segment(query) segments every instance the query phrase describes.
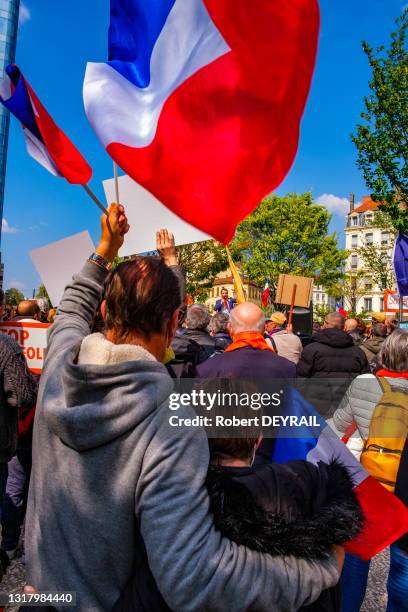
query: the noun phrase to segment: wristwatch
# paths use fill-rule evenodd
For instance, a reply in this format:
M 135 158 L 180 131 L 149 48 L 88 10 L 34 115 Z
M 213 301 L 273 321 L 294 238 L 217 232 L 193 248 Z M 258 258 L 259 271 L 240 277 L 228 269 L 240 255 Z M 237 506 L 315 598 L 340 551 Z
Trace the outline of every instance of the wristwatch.
M 88 259 L 89 262 L 93 263 L 106 270 L 106 271 L 110 271 L 112 267 L 112 263 L 100 255 L 94 252 L 95 253 L 92 253 Z

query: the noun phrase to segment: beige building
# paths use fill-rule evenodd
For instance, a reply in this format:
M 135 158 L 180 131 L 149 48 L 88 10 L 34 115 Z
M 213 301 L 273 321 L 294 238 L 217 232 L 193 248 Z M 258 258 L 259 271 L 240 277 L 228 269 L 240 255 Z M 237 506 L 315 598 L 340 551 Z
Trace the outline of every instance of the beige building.
M 212 287 L 208 291 L 209 296 L 205 303 L 211 311 L 212 311 L 216 302 L 221 296 L 221 290 L 223 287 L 227 289 L 229 293 L 229 297 L 235 297 L 233 278 L 229 267 L 227 270 L 218 274 L 215 279 Z M 244 289 L 247 300 L 261 306 L 263 289 L 259 288 L 256 284 L 247 277 L 241 274 Z
M 382 248 L 386 247 L 391 256 L 393 245 L 393 237 L 388 230 L 377 228 L 371 224 L 374 219 L 375 212 L 378 208 L 378 204 L 373 201 L 369 196 L 364 196 L 361 205 L 354 207 L 354 194 L 350 194 L 350 209 L 347 218 L 347 224 L 345 230 L 346 248 L 350 253 L 346 262 L 346 272 L 352 271 L 356 271 L 364 269 L 364 265 L 358 253 L 358 248 L 363 246 L 372 244 L 377 245 Z M 384 311 L 384 292 L 374 282 L 367 273 L 367 278 L 363 278 L 362 285 L 363 295 L 357 299 L 357 313 L 362 310 L 369 311 Z M 345 304 L 346 311 L 349 305 Z M 396 287 L 388 287 L 392 290 Z

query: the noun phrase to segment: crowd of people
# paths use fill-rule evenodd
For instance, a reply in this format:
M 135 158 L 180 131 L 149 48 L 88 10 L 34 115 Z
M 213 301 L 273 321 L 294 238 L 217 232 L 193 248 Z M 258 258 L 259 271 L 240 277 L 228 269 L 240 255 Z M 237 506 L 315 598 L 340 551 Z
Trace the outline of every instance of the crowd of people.
M 370 563 L 344 553 L 343 546 L 360 533 L 365 520 L 348 473 L 340 462 L 312 464 L 302 460 L 283 465 L 271 463 L 260 428 L 255 425 L 239 437 L 207 437 L 205 429 L 182 426 L 175 432 L 169 425 L 168 398 L 178 379 L 196 379 L 215 392 L 221 380 L 235 387 L 249 381 L 302 378 L 316 391 L 313 403 L 341 437 L 348 431 L 352 453 L 359 457 L 369 452 L 370 422 L 383 397 L 400 411 L 406 434 L 386 483 L 408 506 L 407 461 L 408 331 L 399 328 L 396 318 L 373 312 L 370 326 L 334 312 L 309 337 L 297 335 L 284 312 L 274 311 L 268 318 L 258 305 L 248 302 L 237 304 L 224 288 L 212 314 L 203 303 L 186 306 L 184 273 L 178 264 L 173 236 L 165 229 L 157 233 L 158 256 L 130 258 L 112 270 L 112 264 L 129 228 L 123 206 L 111 205 L 108 218 L 103 217 L 100 244 L 66 290 L 56 312 L 43 300 L 23 300 L 13 312 L 1 299 L 3 320 L 50 322 L 46 363 L 40 380 L 29 371 L 19 345 L 7 335 L 0 333 L 0 513 L 1 521 L 0 578 L 21 547 L 23 522 L 27 584 L 38 592 L 76 591 L 76 609 L 83 611 L 238 610 L 356 612 L 362 607 Z M 391 546 L 387 612 L 408 611 L 408 544 L 406 535 Z M 177 414 L 185 422 L 194 417 L 192 406 L 182 405 Z M 231 407 L 231 414 L 240 415 L 240 403 Z

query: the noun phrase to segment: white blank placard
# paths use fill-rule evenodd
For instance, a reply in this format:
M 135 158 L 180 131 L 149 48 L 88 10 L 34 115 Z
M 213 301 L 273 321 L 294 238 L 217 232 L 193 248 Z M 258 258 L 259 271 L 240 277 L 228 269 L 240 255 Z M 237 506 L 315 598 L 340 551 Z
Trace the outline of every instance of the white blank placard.
M 153 251 L 156 247 L 156 231 L 162 228 L 166 228 L 174 234 L 177 246 L 207 240 L 211 237 L 182 220 L 167 208 L 149 192 L 126 175 L 119 177 L 119 195 L 120 203 L 125 207 L 130 226 L 129 232 L 125 238 L 125 242 L 119 254 L 125 256 Z M 106 198 L 108 204 L 116 201 L 114 179 L 110 179 L 103 182 Z
M 29 253 L 35 267 L 47 291 L 54 306 L 59 304 L 65 288 L 67 284 L 71 281 L 73 275 L 80 272 L 87 259 L 93 252 L 95 247 L 88 231 L 85 231 L 34 250 Z

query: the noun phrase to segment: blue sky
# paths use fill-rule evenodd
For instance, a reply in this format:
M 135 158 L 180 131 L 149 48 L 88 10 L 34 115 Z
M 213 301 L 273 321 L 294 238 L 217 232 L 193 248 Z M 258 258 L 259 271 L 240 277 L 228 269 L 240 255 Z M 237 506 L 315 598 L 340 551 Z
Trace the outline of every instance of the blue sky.
M 347 195 L 354 191 L 358 202 L 366 192 L 363 180 L 355 164 L 355 151 L 349 137 L 363 107 L 363 97 L 367 93 L 369 74 L 366 59 L 361 49 L 361 40 L 366 39 L 373 45 L 385 43 L 394 27 L 394 20 L 401 12 L 407 0 L 320 0 L 322 20 L 318 61 L 311 93 L 303 122 L 299 152 L 292 170 L 277 192 L 282 195 L 290 191 L 310 191 L 333 212 L 332 228 L 342 234 Z M 109 0 L 71 0 L 67 2 L 51 0 L 23 0 L 17 55 L 17 62 L 37 93 L 56 120 L 78 146 L 94 168 L 93 189 L 103 198 L 101 181 L 112 174 L 111 161 L 99 144 L 85 117 L 82 101 L 82 83 L 86 61 L 103 61 L 106 57 Z M 98 236 L 99 214 L 94 205 L 80 189 L 52 176 L 27 156 L 20 127 L 13 119 L 11 126 L 4 211 L 5 223 L 1 247 L 5 270 L 5 287 L 16 286 L 28 295 L 41 283 L 28 255 L 31 250 L 88 228 L 95 240 Z

